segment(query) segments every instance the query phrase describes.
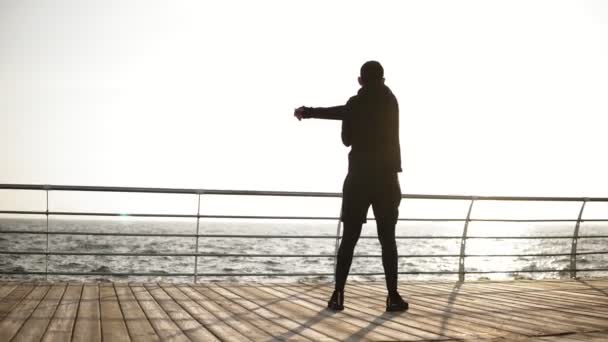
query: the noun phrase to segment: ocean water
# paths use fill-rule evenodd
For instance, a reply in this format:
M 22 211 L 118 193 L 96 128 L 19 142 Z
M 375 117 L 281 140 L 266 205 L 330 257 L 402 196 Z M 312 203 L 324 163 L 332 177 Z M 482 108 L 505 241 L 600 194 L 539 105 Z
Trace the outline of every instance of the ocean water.
M 200 220 L 200 234 L 224 234 L 281 235 L 283 238 L 248 238 L 200 237 L 198 243 L 199 252 L 215 255 L 198 257 L 199 281 L 273 281 L 282 282 L 305 281 L 330 281 L 332 276 L 255 276 L 256 273 L 333 273 L 334 257 L 280 257 L 220 256 L 229 254 L 335 254 L 336 221 L 251 220 L 215 220 Z M 0 271 L 56 272 L 113 273 L 131 272 L 138 273 L 189 273 L 194 271 L 195 260 L 194 256 L 108 256 L 52 255 L 47 258 L 43 255 L 0 254 Z M 71 235 L 48 235 L 27 234 L 0 233 L 0 251 L 31 251 L 44 252 L 48 245 L 49 251 L 64 252 L 137 252 L 154 254 L 167 253 L 195 253 L 197 240 L 192 237 L 150 237 Z M 481 237 L 504 236 L 523 237 L 521 239 L 489 238 L 485 239 L 473 238 L 467 240 L 466 254 L 509 254 L 570 253 L 572 239 L 555 239 L 548 236 L 572 236 L 574 223 L 504 223 L 470 222 L 468 235 Z M 465 263 L 466 271 L 504 271 L 504 273 L 468 274 L 466 279 L 515 279 L 562 278 L 569 277 L 570 256 L 527 257 L 523 256 L 502 257 L 467 257 Z M 48 225 L 49 231 L 62 232 L 106 232 L 172 234 L 196 234 L 196 220 L 190 219 L 179 220 L 122 218 L 104 220 L 51 218 Z M 460 251 L 460 238 L 410 238 L 397 240 L 399 255 L 458 255 Z M 463 228 L 463 222 L 398 222 L 396 236 L 461 236 Z M 429 272 L 458 271 L 458 257 L 399 257 L 399 272 Z M 582 223 L 577 252 L 608 252 L 608 238 L 584 238 L 588 235 L 608 235 L 608 224 Z M 48 279 L 63 280 L 138 281 L 192 281 L 192 277 L 167 276 L 53 275 Z M 47 218 L 39 217 L 34 219 L 12 218 L 0 219 L 0 230 L 47 231 Z M 381 249 L 375 235 L 375 221 L 370 221 L 364 228 L 362 236 L 373 237 L 360 239 L 355 251 L 355 255 L 380 255 Z M 381 259 L 377 257 L 356 257 L 351 268 L 351 273 L 382 273 Z M 607 268 L 608 254 L 578 255 L 577 264 L 578 269 Z M 401 280 L 455 280 L 458 275 L 418 274 L 401 274 Z M 1 275 L 5 279 L 39 279 L 45 277 L 37 275 Z M 359 280 L 381 280 L 383 275 L 365 275 L 348 278 Z M 579 272 L 579 276 L 607 276 L 608 272 Z M 288 238 L 294 235 L 321 235 L 329 238 Z M 555 272 L 542 273 L 524 272 L 554 268 Z M 225 276 L 203 276 L 226 272 Z M 525 239 L 530 236 L 542 236 L 547 238 Z

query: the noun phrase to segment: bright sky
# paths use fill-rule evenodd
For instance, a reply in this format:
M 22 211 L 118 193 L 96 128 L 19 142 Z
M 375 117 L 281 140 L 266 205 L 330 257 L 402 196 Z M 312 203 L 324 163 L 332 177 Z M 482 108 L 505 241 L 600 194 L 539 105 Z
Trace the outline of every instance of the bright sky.
M 274 190 L 340 191 L 347 164 L 347 149 L 341 145 L 339 123 L 319 120 L 296 121 L 292 110 L 300 105 L 325 106 L 342 104 L 358 90 L 357 78 L 360 64 L 372 58 L 385 66 L 386 82 L 399 99 L 401 114 L 401 141 L 404 172 L 400 177 L 404 193 L 508 195 L 608 196 L 606 141 L 608 106 L 608 2 L 604 1 L 261 1 L 0 1 L 0 183 L 22 183 Z

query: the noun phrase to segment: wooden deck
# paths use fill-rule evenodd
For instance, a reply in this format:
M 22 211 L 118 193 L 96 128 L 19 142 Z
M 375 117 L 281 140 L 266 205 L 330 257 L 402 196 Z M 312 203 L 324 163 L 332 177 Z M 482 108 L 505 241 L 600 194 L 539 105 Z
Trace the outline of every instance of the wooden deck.
M 608 278 L 590 280 L 485 282 L 448 283 L 444 282 L 405 282 L 400 284 L 400 291 L 412 305 L 407 313 L 389 314 L 384 312 L 385 289 L 383 283 L 349 283 L 346 290 L 346 309 L 339 314 L 323 309 L 332 289 L 330 284 L 249 284 L 227 283 L 192 284 L 152 283 L 96 283 L 0 282 L 0 341 L 166 341 L 194 341 L 347 340 L 477 340 L 608 341 Z

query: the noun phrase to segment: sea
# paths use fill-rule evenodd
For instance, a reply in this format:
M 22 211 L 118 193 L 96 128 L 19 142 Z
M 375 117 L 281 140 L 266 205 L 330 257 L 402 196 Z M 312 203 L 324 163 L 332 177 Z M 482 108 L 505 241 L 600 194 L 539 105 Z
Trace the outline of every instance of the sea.
M 201 219 L 197 225 L 201 235 L 261 235 L 255 238 L 235 237 L 198 237 L 198 252 L 207 256 L 166 256 L 162 253 L 195 253 L 197 242 L 196 237 L 63 235 L 27 234 L 29 232 L 72 232 L 136 233 L 157 234 L 196 234 L 197 224 L 195 219 L 160 219 L 123 217 L 104 219 L 93 219 L 49 217 L 36 218 L 0 218 L 0 272 L 33 272 L 82 273 L 86 275 L 29 275 L 7 274 L 0 275 L 1 279 L 27 279 L 117 281 L 156 281 L 189 282 L 193 280 L 193 276 L 163 276 L 169 273 L 193 273 L 196 267 L 197 281 L 263 282 L 326 282 L 332 279 L 338 222 L 331 220 L 307 220 Z M 521 223 L 471 222 L 468 227 L 466 245 L 466 255 L 497 255 L 516 254 L 520 256 L 467 256 L 464 267 L 467 272 L 481 272 L 466 274 L 467 280 L 486 280 L 568 278 L 571 261 L 569 255 L 535 256 L 521 256 L 522 254 L 569 254 L 572 247 L 572 238 L 552 238 L 551 236 L 572 236 L 575 222 Z M 440 272 L 458 272 L 460 258 L 446 255 L 460 255 L 463 222 L 399 221 L 396 230 L 398 241 L 400 280 L 456 280 L 458 274 L 440 274 Z M 380 246 L 377 239 L 375 221 L 370 221 L 364 227 L 361 238 L 357 245 L 351 270 L 352 274 L 371 273 L 371 275 L 352 275 L 349 279 L 360 280 L 383 280 Z M 581 224 L 577 244 L 577 253 L 599 252 L 577 256 L 577 269 L 608 268 L 608 238 L 586 238 L 591 235 L 608 235 L 607 223 L 590 222 Z M 137 253 L 151 254 L 144 256 L 72 255 L 27 255 L 10 253 L 27 251 L 44 253 L 48 247 L 50 252 Z M 606 271 L 578 271 L 579 277 L 608 276 Z M 154 276 L 108 275 L 104 273 L 154 273 Z M 301 255 L 296 257 L 263 256 L 267 254 Z M 256 256 L 234 256 L 234 254 L 255 254 Z M 328 255 L 321 257 L 307 257 L 302 255 Z M 8 233 L 4 231 L 19 231 L 25 234 Z M 551 272 L 533 272 L 540 270 L 555 270 Z M 262 237 L 267 235 L 280 236 L 276 238 Z M 305 238 L 310 235 L 326 238 Z M 286 276 L 280 274 L 300 274 Z

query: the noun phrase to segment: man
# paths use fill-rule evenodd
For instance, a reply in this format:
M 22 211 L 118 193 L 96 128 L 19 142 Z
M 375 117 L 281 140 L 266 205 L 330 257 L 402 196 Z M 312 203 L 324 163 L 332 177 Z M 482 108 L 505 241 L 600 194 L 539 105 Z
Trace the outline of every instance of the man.
M 382 247 L 382 260 L 388 293 L 386 304 L 386 311 L 404 311 L 408 309 L 408 303 L 403 300 L 397 290 L 397 278 L 398 260 L 395 236 L 395 228 L 398 216 L 398 209 L 401 199 L 401 192 L 397 174 L 402 171 L 399 138 L 399 115 L 397 99 L 384 83 L 384 69 L 378 61 L 367 61 L 361 68 L 358 80 L 361 87 L 357 94 L 349 99 L 346 105 L 326 108 L 299 107 L 293 113 L 298 119 L 307 118 L 342 120 L 342 140 L 345 146 L 350 146 L 348 173 L 344 182 L 341 220 L 344 224 L 344 231 L 338 253 L 335 290 L 328 303 L 328 308 L 335 311 L 344 310 L 344 288 L 351 264 L 355 246 L 359 238 L 370 204 L 373 209 L 377 224 L 378 237 Z

